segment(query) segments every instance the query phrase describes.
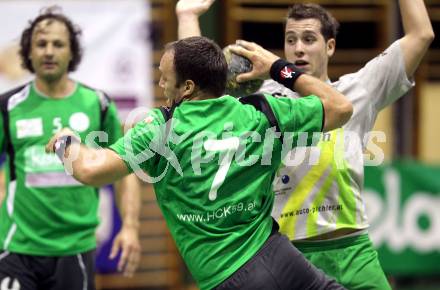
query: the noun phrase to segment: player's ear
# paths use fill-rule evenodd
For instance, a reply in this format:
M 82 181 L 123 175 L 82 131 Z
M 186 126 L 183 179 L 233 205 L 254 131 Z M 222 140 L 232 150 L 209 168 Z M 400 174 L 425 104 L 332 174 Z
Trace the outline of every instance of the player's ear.
M 191 80 L 186 80 L 182 86 L 182 97 L 186 97 L 190 96 L 194 93 L 195 89 L 195 83 Z
M 336 45 L 336 40 L 334 38 L 330 38 L 327 42 L 326 45 L 327 51 L 327 55 L 329 58 L 332 57 L 335 51 Z

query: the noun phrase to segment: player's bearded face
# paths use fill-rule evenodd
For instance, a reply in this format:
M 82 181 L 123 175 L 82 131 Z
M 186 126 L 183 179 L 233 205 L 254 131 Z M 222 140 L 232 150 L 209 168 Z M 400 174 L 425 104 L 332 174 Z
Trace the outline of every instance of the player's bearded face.
M 329 58 L 333 55 L 335 46 L 335 40 L 333 39 L 325 40 L 321 32 L 321 24 L 318 19 L 310 18 L 298 20 L 289 19 L 286 24 L 284 49 L 287 60 L 293 63 L 307 73 L 323 80 L 328 80 L 327 67 Z
M 68 67 L 72 57 L 69 38 L 69 33 L 64 23 L 52 19 L 48 19 L 41 22 L 34 28 L 32 37 L 30 57 L 36 77 L 46 81 L 56 81 L 68 73 Z

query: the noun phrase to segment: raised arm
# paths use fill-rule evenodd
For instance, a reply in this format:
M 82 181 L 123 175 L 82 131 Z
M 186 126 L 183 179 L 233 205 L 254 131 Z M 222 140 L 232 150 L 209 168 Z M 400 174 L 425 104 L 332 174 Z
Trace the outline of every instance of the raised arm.
M 434 38 L 434 32 L 423 0 L 400 0 L 399 3 L 403 26 L 405 35 L 400 40 L 400 44 L 403 52 L 407 76 L 411 77 L 414 73 Z
M 199 22 L 199 16 L 206 12 L 208 10 L 215 0 L 179 0 L 176 5 L 176 12 L 178 23 L 178 39 L 194 36 L 201 36 L 201 32 Z
M 324 127 L 324 131 L 332 130 L 340 127 L 346 123 L 352 115 L 353 109 L 351 102 L 346 97 L 326 83 L 314 77 L 305 74 L 301 74 L 289 89 L 293 89 L 303 96 L 314 95 L 320 98 L 323 105 L 325 114 Z M 239 40 L 236 46 L 231 46 L 231 51 L 250 59 L 253 65 L 253 71 L 241 74 L 237 78 L 238 82 L 254 79 L 269 79 L 271 70 L 274 70 L 274 64 L 279 63 L 280 58 L 274 54 L 258 45 L 247 41 Z M 286 68 L 283 66 L 277 72 L 279 75 Z M 288 75 L 292 72 L 287 70 L 286 73 Z M 285 78 L 291 78 L 291 77 L 291 76 Z
M 84 184 L 99 187 L 107 184 L 111 184 L 129 174 L 129 171 L 124 161 L 113 151 L 109 149 L 94 149 L 72 141 L 71 145 L 67 147 L 63 158 L 64 166 L 73 176 L 77 180 Z M 64 128 L 53 136 L 46 146 L 46 152 L 54 152 L 54 143 L 70 135 L 74 141 L 75 140 L 73 136 L 77 136 L 70 129 Z

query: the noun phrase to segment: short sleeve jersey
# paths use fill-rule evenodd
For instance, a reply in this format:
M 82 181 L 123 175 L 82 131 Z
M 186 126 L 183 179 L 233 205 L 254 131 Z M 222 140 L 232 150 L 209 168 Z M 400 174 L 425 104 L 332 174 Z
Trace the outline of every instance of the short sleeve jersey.
M 147 172 L 153 181 L 157 199 L 171 233 L 184 260 L 201 289 L 210 289 L 219 284 L 239 268 L 259 250 L 271 232 L 272 224 L 271 212 L 273 203 L 272 183 L 281 159 L 281 142 L 277 139 L 273 130 L 269 129 L 269 123 L 265 115 L 250 105 L 244 105 L 230 95 L 214 99 L 183 102 L 175 109 L 171 123 L 164 124 L 164 119 L 159 110 L 155 109 L 115 144 L 110 147 L 123 158 L 130 170 Z M 277 119 L 281 132 L 292 132 L 295 140 L 297 132 L 315 132 L 321 130 L 323 112 L 321 101 L 314 96 L 301 99 L 277 98 L 267 95 L 266 97 Z M 163 140 L 168 140 L 168 145 L 164 146 Z
M 364 202 L 361 193 L 363 182 L 363 172 L 364 168 L 363 153 L 369 139 L 374 136 L 375 132 L 371 132 L 379 111 L 396 100 L 407 92 L 414 85 L 407 77 L 402 53 L 398 40 L 387 49 L 369 62 L 356 73 L 345 75 L 331 85 L 346 96 L 353 103 L 354 111 L 350 120 L 341 128 L 323 134 L 316 147 L 296 148 L 289 153 L 283 163 L 274 182 L 275 200 L 273 216 L 280 224 L 280 231 L 288 236 L 292 240 L 308 238 L 334 231 L 341 228 L 352 229 L 366 229 L 368 224 Z M 298 95 L 273 81 L 266 81 L 260 90 L 262 92 L 296 98 Z
M 0 118 L 0 144 L 3 152 L 7 153 L 6 172 L 6 196 L 0 211 L 0 247 L 4 250 L 17 253 L 45 256 L 58 256 L 71 255 L 90 250 L 96 247 L 95 229 L 98 224 L 98 192 L 96 188 L 82 185 L 65 172 L 64 167 L 55 155 L 45 153 L 45 146 L 55 132 L 64 127 L 69 127 L 80 135 L 81 139 L 94 146 L 105 146 L 116 141 L 122 134 L 121 124 L 118 117 L 115 105 L 100 92 L 77 83 L 74 93 L 62 99 L 48 98 L 35 89 L 33 82 L 0 96 L 8 117 L 7 125 L 4 118 Z M 108 133 L 103 136 L 97 132 L 101 129 Z M 100 137 L 108 137 L 108 142 L 101 142 Z

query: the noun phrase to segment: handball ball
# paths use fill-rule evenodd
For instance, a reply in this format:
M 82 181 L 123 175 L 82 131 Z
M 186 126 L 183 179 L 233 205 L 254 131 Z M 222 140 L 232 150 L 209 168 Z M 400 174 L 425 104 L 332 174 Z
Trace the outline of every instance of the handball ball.
M 223 49 L 223 50 L 228 66 L 228 71 L 226 89 L 226 94 L 236 97 L 241 97 L 249 95 L 255 93 L 260 88 L 263 83 L 263 80 L 257 79 L 239 83 L 236 80 L 236 76 L 242 73 L 248 72 L 252 70 L 252 64 L 250 60 L 244 57 L 231 52 L 228 46 Z

